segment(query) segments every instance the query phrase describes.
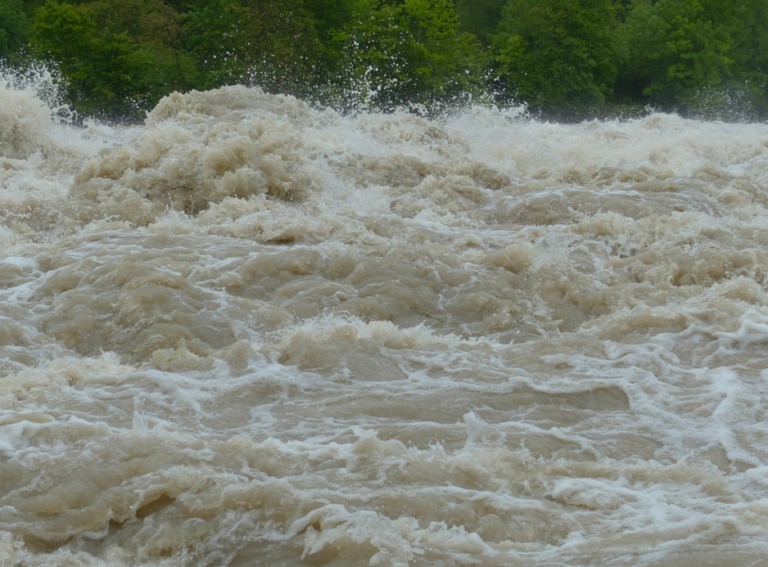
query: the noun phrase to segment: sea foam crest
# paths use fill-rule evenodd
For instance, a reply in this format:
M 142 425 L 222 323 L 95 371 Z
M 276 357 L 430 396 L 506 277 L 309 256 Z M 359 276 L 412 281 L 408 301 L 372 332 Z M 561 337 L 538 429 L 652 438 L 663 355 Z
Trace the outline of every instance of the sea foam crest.
M 13 68 L 0 61 L 0 157 L 15 159 L 24 159 L 39 151 L 44 151 L 50 143 L 50 131 L 53 124 L 72 123 L 75 113 L 63 102 L 62 83 L 57 71 L 40 64 L 33 64 L 23 69 Z

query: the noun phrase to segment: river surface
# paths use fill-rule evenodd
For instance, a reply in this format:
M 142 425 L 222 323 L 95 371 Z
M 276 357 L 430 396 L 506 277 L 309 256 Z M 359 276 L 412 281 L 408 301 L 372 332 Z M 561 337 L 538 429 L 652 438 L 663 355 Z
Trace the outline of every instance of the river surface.
M 406 113 L 345 115 L 245 86 L 171 95 L 136 126 L 70 125 L 33 82 L 0 81 L 0 566 L 140 566 L 612 566 L 683 567 L 764 565 L 768 540 L 768 125 L 693 121 L 669 114 L 567 125 L 537 121 L 518 111 L 473 107 L 433 120 Z

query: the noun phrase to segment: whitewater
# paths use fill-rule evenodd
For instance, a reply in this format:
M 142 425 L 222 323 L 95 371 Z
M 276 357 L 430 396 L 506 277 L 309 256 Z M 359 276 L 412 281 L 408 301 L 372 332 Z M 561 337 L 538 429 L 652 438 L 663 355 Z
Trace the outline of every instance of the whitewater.
M 519 109 L 469 106 L 433 120 L 406 112 L 341 114 L 251 86 L 171 94 L 136 125 L 70 122 L 35 83 L 5 78 L 0 85 L 0 565 L 134 566 L 648 566 L 763 565 L 768 545 L 768 125 L 697 121 L 659 112 L 635 119 L 561 124 L 532 119 Z

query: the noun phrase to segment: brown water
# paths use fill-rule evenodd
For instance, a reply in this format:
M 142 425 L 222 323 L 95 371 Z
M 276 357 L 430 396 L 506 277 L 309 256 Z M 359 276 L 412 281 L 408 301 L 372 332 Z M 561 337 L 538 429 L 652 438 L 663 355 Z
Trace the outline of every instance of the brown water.
M 768 549 L 768 153 L 768 125 L 697 122 L 659 113 L 639 120 L 560 125 L 538 122 L 514 112 L 476 107 L 433 121 L 406 114 L 345 116 L 244 87 L 168 97 L 138 127 L 72 126 L 55 121 L 31 84 L 11 86 L 5 78 L 0 94 L 0 565 L 655 566 L 762 565 Z

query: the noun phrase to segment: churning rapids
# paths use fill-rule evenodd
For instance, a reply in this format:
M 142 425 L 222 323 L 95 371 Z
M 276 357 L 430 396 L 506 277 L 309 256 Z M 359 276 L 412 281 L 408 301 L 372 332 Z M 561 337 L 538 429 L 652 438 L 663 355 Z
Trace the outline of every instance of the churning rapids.
M 29 86 L 4 81 L 0 93 L 0 565 L 100 565 L 647 566 L 756 565 L 768 556 L 768 125 L 691 121 L 672 115 L 566 125 L 539 122 L 515 112 L 473 107 L 435 121 L 404 113 L 342 115 L 243 86 L 168 96 L 137 126 L 69 125 Z

